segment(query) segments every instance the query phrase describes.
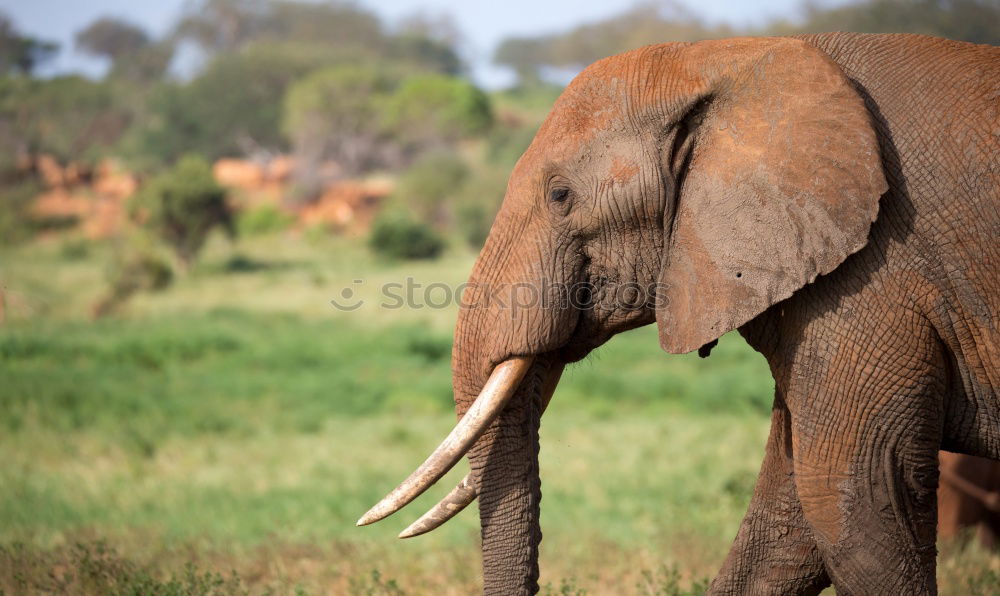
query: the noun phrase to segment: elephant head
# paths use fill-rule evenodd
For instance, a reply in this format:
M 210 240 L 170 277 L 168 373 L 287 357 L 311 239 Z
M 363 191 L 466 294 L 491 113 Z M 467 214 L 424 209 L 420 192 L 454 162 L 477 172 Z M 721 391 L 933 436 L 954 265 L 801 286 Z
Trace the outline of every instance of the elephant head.
M 864 247 L 885 185 L 877 138 L 862 98 L 839 67 L 817 48 L 797 39 L 744 39 L 650 46 L 599 61 L 586 69 L 566 88 L 512 173 L 503 203 L 473 271 L 458 319 L 453 352 L 453 381 L 460 424 L 425 464 L 358 523 L 369 523 L 392 513 L 437 480 L 458 459 L 468 453 L 472 475 L 450 498 L 479 494 L 486 591 L 517 594 L 536 590 L 540 486 L 537 463 L 537 421 L 564 363 L 579 360 L 614 334 L 656 321 L 662 348 L 671 354 L 692 351 L 747 322 Z M 445 501 L 440 519 L 461 506 Z

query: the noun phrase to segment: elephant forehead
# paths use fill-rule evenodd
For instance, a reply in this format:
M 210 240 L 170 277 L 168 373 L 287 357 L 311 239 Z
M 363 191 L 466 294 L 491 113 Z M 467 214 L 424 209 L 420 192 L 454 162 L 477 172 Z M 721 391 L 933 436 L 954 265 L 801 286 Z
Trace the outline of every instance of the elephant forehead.
M 614 186 L 619 187 L 637 182 L 641 177 L 645 153 L 642 149 L 640 135 L 603 134 L 591 133 L 591 137 L 584 142 L 570 143 L 563 140 L 551 145 L 535 144 L 520 160 L 511 179 L 512 190 L 528 190 L 545 186 L 549 178 L 554 175 L 586 185 L 595 185 L 600 189 Z
M 606 95 L 602 96 L 575 94 L 567 98 L 560 98 L 550 115 L 539 131 L 538 139 L 542 141 L 540 148 L 544 149 L 553 157 L 570 158 L 602 134 L 622 129 L 624 124 L 623 111 L 619 105 Z
M 627 183 L 639 173 L 639 166 L 635 160 L 629 157 L 616 156 L 611 159 L 610 177 L 610 181 L 619 184 Z
M 537 136 L 551 153 L 568 156 L 576 152 L 602 134 L 627 134 L 649 127 L 651 118 L 661 124 L 671 119 L 670 114 L 689 97 L 704 88 L 704 78 L 693 69 L 690 60 L 685 60 L 683 53 L 689 45 L 672 43 L 649 46 L 603 59 L 587 67 L 571 82 L 557 100 L 549 116 L 543 124 Z
M 626 79 L 627 71 L 619 56 L 592 64 L 573 80 L 559 97 L 539 131 L 538 137 L 547 140 L 550 150 L 572 152 L 602 133 L 613 132 L 624 132 L 629 121 L 628 108 L 631 93 L 630 84 Z
M 693 74 L 685 61 L 680 59 L 682 50 L 689 44 L 659 44 L 603 59 L 589 66 L 568 85 L 541 126 L 533 142 L 516 167 L 512 182 L 512 186 L 523 187 L 544 184 L 545 174 L 554 167 L 597 166 L 607 172 L 607 182 L 621 184 L 629 182 L 640 172 L 640 164 L 633 158 L 612 155 L 624 140 L 628 144 L 653 131 L 651 117 L 662 127 L 679 98 L 701 85 L 700 78 Z

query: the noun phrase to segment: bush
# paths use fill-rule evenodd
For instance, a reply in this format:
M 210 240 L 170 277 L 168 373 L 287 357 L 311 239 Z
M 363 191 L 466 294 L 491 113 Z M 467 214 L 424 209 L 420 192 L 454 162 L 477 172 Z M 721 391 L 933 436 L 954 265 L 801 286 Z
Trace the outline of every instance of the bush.
M 150 594 L 160 596 L 188 596 L 197 595 L 234 596 L 248 593 L 242 581 L 234 574 L 227 578 L 214 571 L 201 571 L 189 561 L 180 572 L 174 571 L 164 578 L 161 570 L 149 564 L 142 564 L 121 554 L 116 548 L 103 541 L 81 542 L 47 551 L 32 548 L 22 543 L 0 545 L 0 569 L 4 569 L 4 579 L 12 578 L 17 593 L 121 594 Z
M 273 205 L 262 205 L 244 211 L 238 215 L 236 228 L 241 235 L 265 235 L 286 229 L 293 223 L 294 217 Z
M 456 200 L 455 223 L 458 232 L 471 248 L 478 250 L 483 246 L 490 230 L 495 216 L 501 205 L 505 192 L 509 169 L 495 166 L 489 166 L 479 170 L 465 182 Z
M 125 131 L 129 121 L 129 110 L 124 106 L 120 94 L 116 94 L 109 85 L 77 76 L 59 76 L 45 79 L 32 79 L 21 77 L 0 78 L 0 122 L 5 125 L 0 143 L 4 152 L 27 149 L 32 155 L 49 154 L 61 163 L 76 162 L 93 163 L 116 143 Z
M 337 163 L 343 176 L 354 176 L 383 166 L 394 165 L 394 144 L 383 129 L 381 109 L 389 95 L 398 83 L 394 72 L 360 64 L 343 64 L 315 71 L 289 87 L 284 100 L 284 130 L 291 141 L 296 160 L 295 181 L 305 196 L 317 193 L 324 182 L 321 170 L 324 162 L 331 160 Z
M 430 146 L 480 134 L 488 130 L 494 121 L 488 97 L 472 84 L 460 78 L 436 74 L 413 76 L 404 82 L 388 101 L 385 107 L 385 124 L 394 136 L 417 146 Z
M 536 133 L 536 128 L 529 126 L 505 127 L 501 126 L 494 129 L 487 138 L 487 161 L 497 166 L 508 169 L 513 168 L 517 161 L 527 149 L 531 143 Z
M 240 155 L 257 148 L 280 151 L 287 149 L 280 127 L 282 98 L 290 85 L 330 59 L 327 51 L 298 44 L 258 43 L 242 51 L 223 54 L 210 61 L 196 77 L 185 83 L 170 81 L 156 85 L 150 90 L 146 106 L 148 116 L 136 122 L 130 131 L 123 150 L 134 156 L 131 161 L 140 164 L 147 163 L 160 164 L 171 163 L 190 151 L 200 154 L 211 160 L 226 156 Z
M 461 188 L 468 175 L 468 168 L 458 157 L 450 153 L 434 153 L 423 158 L 408 169 L 401 177 L 393 194 L 398 203 L 417 215 L 420 220 L 428 223 L 441 224 L 446 218 L 446 204 Z
M 172 248 L 184 266 L 188 267 L 197 255 L 211 231 L 217 227 L 223 227 L 231 236 L 234 232 L 231 212 L 225 200 L 225 190 L 214 181 L 209 163 L 199 156 L 188 156 L 183 158 L 171 169 L 154 178 L 140 193 L 137 203 L 152 230 Z
M 430 259 L 438 257 L 444 248 L 444 241 L 430 226 L 414 220 L 403 212 L 390 212 L 381 214 L 374 222 L 369 240 L 369 246 L 375 253 L 392 258 L 409 259 Z
M 59 256 L 66 261 L 82 261 L 89 257 L 92 248 L 91 243 L 86 237 L 71 237 L 64 241 L 59 248 Z
M 42 189 L 35 180 L 29 179 L 3 187 L 0 191 L 0 245 L 11 245 L 28 239 L 37 228 L 36 222 L 32 219 L 28 211 L 29 204 Z
M 117 313 L 133 295 L 140 291 L 156 291 L 164 289 L 169 286 L 173 279 L 173 271 L 168 263 L 153 253 L 142 250 L 132 250 L 126 257 L 116 260 L 109 269 L 108 276 L 109 287 L 107 293 L 94 304 L 91 315 L 95 318 L 100 318 Z
M 480 203 L 462 204 L 457 210 L 457 227 L 463 239 L 472 248 L 477 250 L 483 247 L 490 231 L 495 214 Z

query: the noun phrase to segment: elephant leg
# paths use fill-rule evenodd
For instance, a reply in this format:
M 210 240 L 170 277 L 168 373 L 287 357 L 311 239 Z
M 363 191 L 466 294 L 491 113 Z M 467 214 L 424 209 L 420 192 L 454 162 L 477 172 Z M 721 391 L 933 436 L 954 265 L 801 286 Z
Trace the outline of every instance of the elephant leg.
M 938 482 L 938 454 L 943 428 L 942 384 L 932 352 L 896 351 L 886 348 L 876 359 L 841 342 L 822 375 L 822 383 L 806 382 L 794 405 L 791 400 L 795 485 L 801 506 L 835 588 L 843 594 L 936 594 L 936 494 Z
M 790 415 L 779 391 L 772 412 L 772 423 L 764 460 L 758 478 L 753 497 L 733 545 L 719 574 L 711 584 L 710 594 L 817 594 L 830 583 L 824 565 L 800 506 L 793 480 L 792 448 Z
M 796 487 L 801 500 L 803 512 L 812 529 L 829 574 L 838 593 L 921 594 L 936 594 L 935 562 L 936 558 L 935 534 L 936 524 L 935 492 L 937 481 L 935 448 L 915 449 L 896 444 L 896 437 L 882 437 L 863 452 L 852 467 L 829 469 L 826 462 L 796 461 L 795 470 Z

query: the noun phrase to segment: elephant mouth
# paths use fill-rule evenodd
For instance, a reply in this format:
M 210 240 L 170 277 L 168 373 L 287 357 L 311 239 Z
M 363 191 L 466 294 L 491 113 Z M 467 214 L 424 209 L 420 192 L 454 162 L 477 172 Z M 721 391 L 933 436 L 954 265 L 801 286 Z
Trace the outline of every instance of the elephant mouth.
M 381 520 L 395 513 L 414 500 L 447 473 L 472 447 L 521 388 L 522 382 L 533 366 L 544 365 L 545 371 L 541 387 L 541 406 L 544 411 L 559 381 L 564 365 L 552 358 L 552 354 L 537 356 L 516 356 L 507 359 L 497 365 L 470 408 L 449 434 L 424 462 L 401 483 L 359 519 L 356 525 L 364 526 Z M 398 537 L 405 538 L 425 533 L 439 526 L 459 512 L 477 498 L 478 492 L 470 476 L 466 476 L 452 492 L 427 513 L 402 532 Z
M 651 309 L 634 309 L 628 310 L 608 311 L 604 317 L 587 316 L 587 313 L 581 312 L 577 319 L 574 329 L 565 344 L 555 351 L 558 360 L 565 363 L 575 363 L 585 358 L 593 351 L 604 344 L 617 334 L 650 324 L 655 321 L 655 311 Z

